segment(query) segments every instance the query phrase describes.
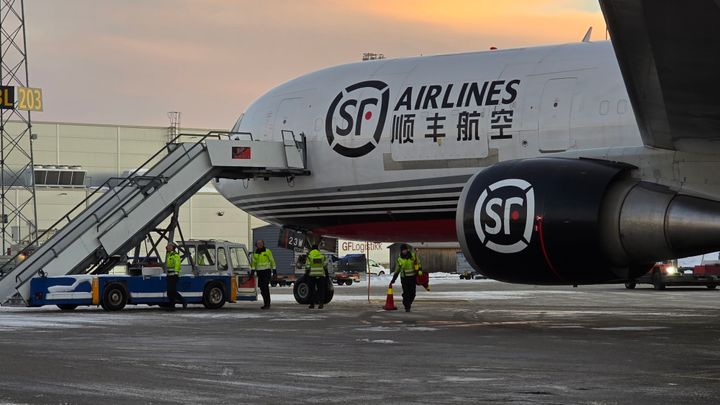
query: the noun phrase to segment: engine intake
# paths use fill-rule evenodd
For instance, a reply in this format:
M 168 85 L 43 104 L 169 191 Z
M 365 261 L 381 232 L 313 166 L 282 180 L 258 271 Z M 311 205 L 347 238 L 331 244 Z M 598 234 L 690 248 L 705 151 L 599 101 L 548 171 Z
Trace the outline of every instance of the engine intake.
M 536 284 L 584 284 L 620 282 L 635 278 L 647 272 L 655 261 L 704 253 L 720 248 L 720 202 L 679 194 L 666 187 L 629 178 L 632 166 L 620 163 L 585 159 L 539 158 L 503 162 L 479 172 L 468 181 L 460 197 L 456 221 L 458 238 L 466 257 L 473 267 L 488 277 L 509 282 Z

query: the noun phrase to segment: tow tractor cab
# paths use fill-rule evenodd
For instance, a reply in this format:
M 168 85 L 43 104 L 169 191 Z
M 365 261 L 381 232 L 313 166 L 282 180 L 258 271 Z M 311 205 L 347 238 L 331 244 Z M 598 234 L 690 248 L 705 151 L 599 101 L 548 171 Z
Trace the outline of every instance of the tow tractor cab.
M 56 305 L 63 310 L 71 310 L 79 306 L 101 305 L 105 310 L 112 311 L 120 310 L 128 304 L 142 304 L 166 306 L 168 302 L 166 287 L 166 275 L 158 258 L 144 258 L 133 263 L 128 262 L 118 274 L 86 275 L 72 275 L 53 277 L 37 277 L 31 280 L 30 306 Z M 219 240 L 192 240 L 176 244 L 181 255 L 181 274 L 177 284 L 177 289 L 189 304 L 203 304 L 206 308 L 215 309 L 222 307 L 225 303 L 240 300 L 257 301 L 257 292 L 255 279 L 250 276 L 250 266 L 246 247 L 242 244 Z

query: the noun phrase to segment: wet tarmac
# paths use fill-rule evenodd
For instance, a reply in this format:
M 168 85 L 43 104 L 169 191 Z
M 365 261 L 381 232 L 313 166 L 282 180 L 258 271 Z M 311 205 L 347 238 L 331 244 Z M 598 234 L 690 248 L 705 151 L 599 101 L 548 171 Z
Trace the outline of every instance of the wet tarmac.
M 366 285 L 336 287 L 336 299 L 322 310 L 312 310 L 294 303 L 290 287 L 272 288 L 274 302 L 271 311 L 261 311 L 258 303 L 237 303 L 212 312 L 199 307 L 173 312 L 142 306 L 111 314 L 95 308 L 64 312 L 51 308 L 0 308 L 0 403 L 92 404 L 183 403 L 201 404 L 284 403 L 353 403 L 396 404 L 408 403 L 671 404 L 720 404 L 720 292 L 697 288 L 654 290 L 646 286 L 630 291 L 621 286 L 561 287 L 516 286 L 489 281 L 433 280 L 433 292 L 420 291 L 412 312 L 380 310 L 386 292 L 380 282 L 371 292 L 372 302 L 368 304 Z M 401 299 L 399 286 L 395 291 L 398 307 Z

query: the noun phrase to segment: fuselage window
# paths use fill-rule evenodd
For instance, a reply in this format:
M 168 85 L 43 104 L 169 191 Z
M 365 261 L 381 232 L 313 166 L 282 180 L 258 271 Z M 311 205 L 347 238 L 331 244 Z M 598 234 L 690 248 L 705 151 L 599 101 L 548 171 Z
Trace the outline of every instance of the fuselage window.
M 605 100 L 600 103 L 600 107 L 599 111 L 600 115 L 607 115 L 609 111 L 609 101 Z

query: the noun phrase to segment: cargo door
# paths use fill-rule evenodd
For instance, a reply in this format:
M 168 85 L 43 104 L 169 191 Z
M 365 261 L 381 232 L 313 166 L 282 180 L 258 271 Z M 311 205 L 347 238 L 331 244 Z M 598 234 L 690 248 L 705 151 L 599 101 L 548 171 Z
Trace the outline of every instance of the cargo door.
M 288 98 L 281 101 L 276 114 L 271 136 L 274 141 L 283 141 L 283 131 L 288 131 L 297 134 L 304 133 L 305 129 L 302 122 L 304 109 L 309 108 L 303 104 L 303 98 Z
M 562 78 L 560 79 L 551 79 L 545 85 L 542 94 L 540 107 L 539 128 L 539 151 L 544 153 L 565 151 L 570 148 L 571 142 L 570 125 L 573 97 L 577 79 L 575 78 Z

